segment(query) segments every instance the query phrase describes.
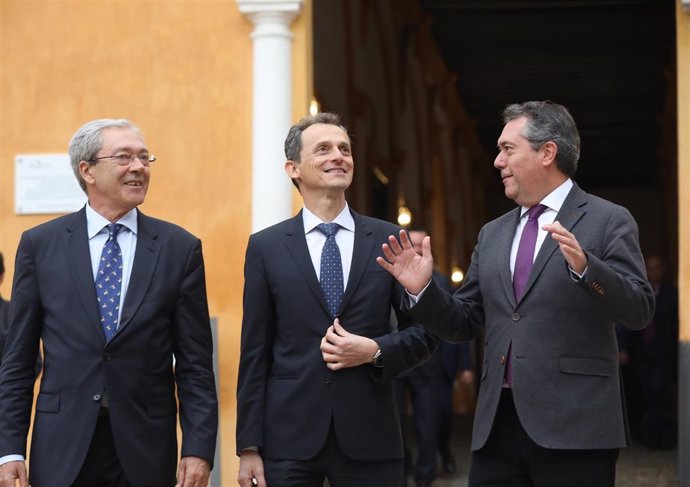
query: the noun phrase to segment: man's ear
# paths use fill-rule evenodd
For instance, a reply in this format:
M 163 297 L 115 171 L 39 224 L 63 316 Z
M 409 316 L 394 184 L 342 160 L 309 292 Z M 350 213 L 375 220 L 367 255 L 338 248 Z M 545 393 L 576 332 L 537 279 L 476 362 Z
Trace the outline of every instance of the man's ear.
M 539 150 L 543 155 L 542 163 L 545 167 L 555 163 L 558 150 L 558 147 L 554 141 L 548 141 L 542 145 Z
M 294 180 L 298 178 L 299 176 L 299 164 L 298 164 L 291 160 L 287 160 L 285 163 L 284 167 L 285 171 L 290 178 Z
M 78 167 L 80 176 L 84 181 L 87 185 L 92 184 L 95 180 L 94 175 L 93 177 L 92 171 L 94 166 L 86 161 L 81 161 Z

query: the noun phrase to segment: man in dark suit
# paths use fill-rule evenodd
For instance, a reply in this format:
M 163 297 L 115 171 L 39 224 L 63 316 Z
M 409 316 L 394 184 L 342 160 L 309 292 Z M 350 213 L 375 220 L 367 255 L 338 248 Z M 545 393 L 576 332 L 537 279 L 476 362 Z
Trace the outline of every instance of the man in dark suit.
M 9 326 L 9 320 L 10 302 L 6 300 L 0 295 L 0 366 L 2 363 L 2 357 Z M 0 285 L 3 283 L 5 275 L 4 257 L 2 253 L 0 253 Z M 35 367 L 35 376 L 38 376 L 42 368 L 42 356 L 38 352 Z
M 579 136 L 574 122 L 566 108 L 549 101 L 509 105 L 503 112 L 505 125 L 498 142 L 499 153 L 493 164 L 501 173 L 506 195 L 520 206 L 482 227 L 464 285 L 452 296 L 442 291 L 431 278 L 433 262 L 429 237 L 424 242 L 422 256 L 414 252 L 405 233 L 388 239 L 380 264 L 398 278 L 410 295 L 407 300 L 413 316 L 444 339 L 469 340 L 485 329 L 486 339 L 480 389 L 473 430 L 469 486 L 614 487 L 618 449 L 628 444 L 627 424 L 621 397 L 615 325 L 639 330 L 648 323 L 654 311 L 654 293 L 645 276 L 636 223 L 626 209 L 584 192 L 572 182 L 579 156 Z
M 9 318 L 9 301 L 5 300 L 0 294 L 0 365 L 2 362 L 2 358 L 5 341 L 8 328 Z M 5 275 L 4 259 L 2 253 L 0 253 L 0 284 L 1 286 Z
M 150 155 L 139 129 L 127 120 L 102 119 L 87 123 L 74 134 L 69 149 L 72 166 L 89 203 L 81 210 L 30 229 L 23 234 L 17 251 L 10 316 L 10 326 L 0 378 L 0 487 L 28 486 L 24 460 L 33 396 L 33 368 L 41 338 L 44 351 L 44 370 L 36 403 L 30 458 L 30 479 L 32 487 L 159 487 L 163 486 L 206 487 L 214 455 L 217 426 L 217 401 L 212 364 L 212 344 L 200 240 L 179 227 L 144 215 L 136 207 L 144 202 L 154 155 Z M 181 459 L 177 468 L 177 409 L 179 405 L 182 436 Z
M 352 181 L 354 165 L 349 137 L 336 114 L 321 113 L 301 120 L 291 128 L 285 141 L 286 171 L 300 191 L 305 206 L 298 215 L 250 236 L 246 255 L 242 343 L 238 381 L 237 446 L 240 457 L 239 486 L 250 487 L 254 478 L 260 487 L 321 487 L 326 477 L 332 487 L 399 487 L 402 480 L 402 444 L 392 378 L 429 357 L 438 341 L 397 310 L 404 292 L 392 277 L 376 264 L 375 257 L 381 254 L 380 240 L 398 228 L 391 224 L 359 215 L 348 207 L 344 194 Z M 398 331 L 392 332 L 389 326 L 392 304 L 396 308 Z

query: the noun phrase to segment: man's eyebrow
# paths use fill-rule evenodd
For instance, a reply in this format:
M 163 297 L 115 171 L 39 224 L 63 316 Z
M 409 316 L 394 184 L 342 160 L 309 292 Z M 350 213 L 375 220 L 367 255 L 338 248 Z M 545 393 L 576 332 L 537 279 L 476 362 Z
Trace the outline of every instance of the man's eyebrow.
M 132 151 L 143 152 L 148 150 L 145 146 L 141 148 L 137 149 L 132 146 L 126 145 L 122 145 L 124 146 L 114 146 L 112 149 L 113 152 L 126 151 L 124 150 Z

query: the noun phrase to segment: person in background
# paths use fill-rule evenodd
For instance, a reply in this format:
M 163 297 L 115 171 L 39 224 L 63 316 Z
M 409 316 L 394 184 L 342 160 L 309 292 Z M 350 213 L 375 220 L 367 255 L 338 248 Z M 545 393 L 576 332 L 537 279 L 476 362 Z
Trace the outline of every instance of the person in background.
M 437 451 L 441 454 L 443 468 L 446 473 L 455 473 L 457 468 L 450 447 L 452 423 L 452 398 L 454 385 L 459 369 L 466 370 L 471 374 L 471 360 L 468 343 L 454 344 L 442 342 L 437 350 L 428 361 L 395 378 L 396 394 L 401 415 L 401 426 L 405 426 L 404 415 L 407 393 L 411 401 L 412 409 L 412 419 L 417 449 L 414 464 L 412 450 L 409 445 L 405 444 L 405 463 L 406 477 L 413 474 L 416 487 L 427 487 L 433 484 L 437 469 Z M 428 234 L 425 229 L 413 229 L 408 232 L 414 251 L 421 253 L 421 243 Z M 452 292 L 453 288 L 447 276 L 435 270 L 432 277 L 446 292 Z
M 207 487 L 214 456 L 218 423 L 216 391 L 212 361 L 213 346 L 207 302 L 201 241 L 176 225 L 144 215 L 138 208 L 145 200 L 154 156 L 150 152 L 139 129 L 128 120 L 100 119 L 83 124 L 71 138 L 69 150 L 72 168 L 89 201 L 80 211 L 54 219 L 24 232 L 18 247 L 14 275 L 9 329 L 0 374 L 0 487 L 28 486 L 39 487 Z M 44 352 L 44 368 L 35 405 L 28 480 L 24 461 L 34 396 L 34 366 L 41 340 Z M 182 441 L 179 464 L 177 440 L 178 410 Z
M 299 190 L 305 206 L 296 216 L 253 234 L 247 243 L 241 347 L 237 395 L 237 447 L 240 458 L 238 481 L 240 487 L 303 487 L 321 487 L 327 478 L 331 486 L 374 487 L 401 487 L 403 468 L 402 440 L 392 378 L 427 359 L 437 346 L 437 339 L 399 310 L 405 292 L 393 278 L 379 267 L 375 259 L 381 255 L 380 241 L 400 227 L 358 214 L 349 207 L 344 194 L 353 180 L 354 163 L 350 139 L 337 114 L 322 113 L 304 118 L 290 128 L 285 143 L 285 171 Z M 390 329 L 392 309 L 397 316 L 397 331 Z
M 469 487 L 502 485 L 538 487 L 614 487 L 618 449 L 627 446 L 629 437 L 620 384 L 616 324 L 632 329 L 643 329 L 652 318 L 654 311 L 654 292 L 646 277 L 636 223 L 627 209 L 582 191 L 572 180 L 579 160 L 580 139 L 575 122 L 566 108 L 550 101 L 533 101 L 507 106 L 503 112 L 504 129 L 498 139 L 498 154 L 493 164 L 500 173 L 505 193 L 518 207 L 485 225 L 480 231 L 463 287 L 451 296 L 432 279 L 433 262 L 429 236 L 424 239 L 421 256 L 414 251 L 405 232 L 392 236 L 383 244 L 385 258 L 377 259 L 408 291 L 407 305 L 412 316 L 441 339 L 466 342 L 485 330 L 484 357 L 472 437 L 472 456 L 469 478 Z
M 453 418 L 455 414 L 454 410 L 453 399 L 456 381 L 461 385 L 473 388 L 475 384 L 475 377 L 470 344 L 466 342 L 460 343 L 451 343 L 443 341 L 439 346 L 437 353 L 441 355 L 444 367 L 444 372 L 441 385 L 439 404 L 441 412 L 438 440 L 438 450 L 441 456 L 441 464 L 445 473 L 451 475 L 459 472 L 451 447 L 451 442 L 454 429 Z
M 677 402 L 676 398 L 678 375 L 678 289 L 666 278 L 666 265 L 664 260 L 659 254 L 650 254 L 645 259 L 647 274 L 654 291 L 656 299 L 656 308 L 653 317 L 646 328 L 637 332 L 631 332 L 628 336 L 628 347 L 631 365 L 636 373 L 641 399 L 641 411 L 642 427 L 639 438 L 651 449 L 666 449 L 675 447 L 677 438 Z

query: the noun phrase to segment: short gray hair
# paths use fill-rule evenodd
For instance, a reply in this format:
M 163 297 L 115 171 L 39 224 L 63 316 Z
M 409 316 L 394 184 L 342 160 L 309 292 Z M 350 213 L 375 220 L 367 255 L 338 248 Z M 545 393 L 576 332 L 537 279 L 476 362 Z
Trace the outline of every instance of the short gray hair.
M 529 141 L 533 149 L 537 150 L 545 143 L 551 141 L 555 143 L 558 149 L 556 159 L 557 168 L 569 177 L 573 177 L 577 169 L 580 152 L 580 138 L 576 124 L 567 108 L 547 99 L 546 101 L 529 101 L 518 104 L 512 104 L 505 107 L 502 112 L 503 121 L 505 124 L 520 117 L 525 117 L 527 122 L 525 131 L 522 135 Z
M 300 163 L 300 153 L 302 149 L 302 142 L 301 137 L 303 132 L 309 127 L 315 124 L 326 124 L 338 126 L 347 134 L 347 129 L 342 123 L 339 115 L 331 112 L 323 112 L 304 117 L 290 128 L 284 144 L 284 149 L 286 158 L 296 163 Z M 299 184 L 292 178 L 292 182 L 299 191 Z
M 69 153 L 71 165 L 74 173 L 82 190 L 86 193 L 86 186 L 79 172 L 79 163 L 82 161 L 89 161 L 95 157 L 102 148 L 103 142 L 101 134 L 103 130 L 111 128 L 118 128 L 131 130 L 143 137 L 139 128 L 129 120 L 125 119 L 97 119 L 86 123 L 79 128 L 70 140 L 69 147 Z

